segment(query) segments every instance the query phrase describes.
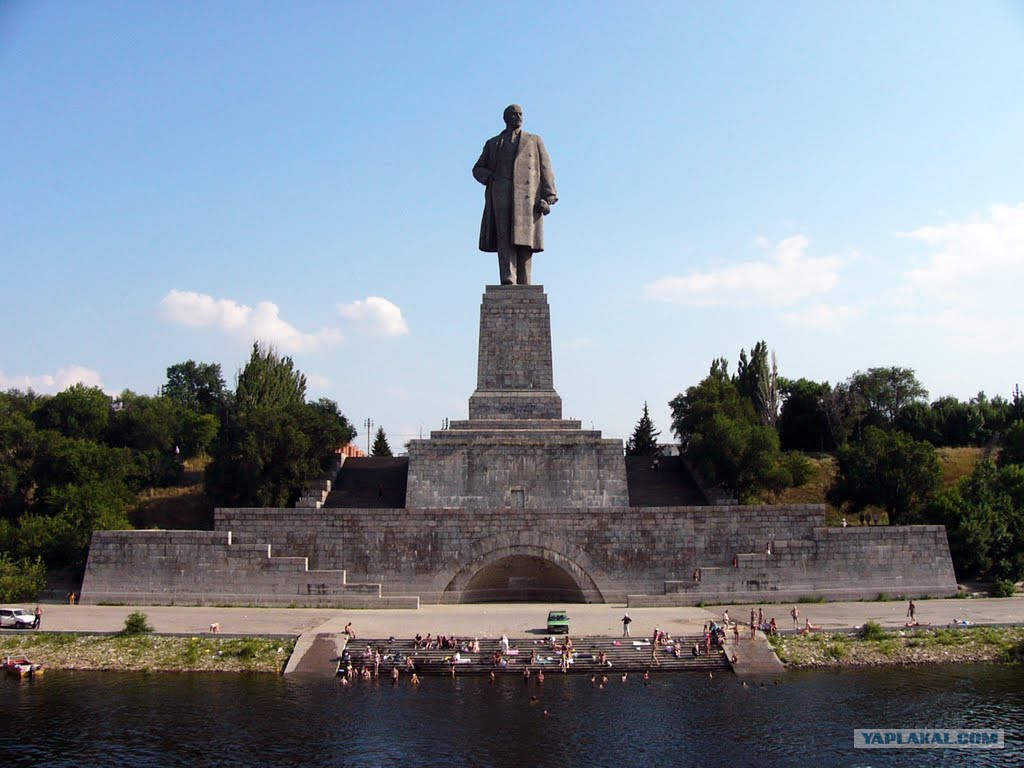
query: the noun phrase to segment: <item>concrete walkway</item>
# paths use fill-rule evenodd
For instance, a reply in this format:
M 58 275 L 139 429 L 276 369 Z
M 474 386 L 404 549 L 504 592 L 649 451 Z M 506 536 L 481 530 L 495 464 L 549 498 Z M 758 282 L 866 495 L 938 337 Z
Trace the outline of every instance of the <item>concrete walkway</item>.
M 542 604 L 494 604 L 426 605 L 417 610 L 362 610 L 156 606 L 74 606 L 44 603 L 42 630 L 114 632 L 121 629 L 128 614 L 138 609 L 146 614 L 157 633 L 206 633 L 213 622 L 219 623 L 222 634 L 299 635 L 312 630 L 322 633 L 339 633 L 350 620 L 358 636 L 387 637 L 412 637 L 418 632 L 473 637 L 544 635 L 548 610 L 568 609 L 571 635 L 622 636 L 621 618 L 626 611 L 622 605 Z M 919 621 L 941 627 L 963 618 L 975 624 L 1024 624 L 1024 598 L 918 600 L 916 616 Z M 751 604 L 727 606 L 629 609 L 633 637 L 649 637 L 656 626 L 675 635 L 698 633 L 710 618 L 720 622 L 727 607 L 732 621 L 748 622 Z M 907 602 L 799 603 L 801 625 L 805 617 L 825 630 L 850 628 L 874 620 L 887 627 L 902 627 L 906 619 Z M 766 620 L 774 616 L 782 631 L 793 626 L 789 614 L 792 604 L 761 604 Z M 23 607 L 31 611 L 35 603 L 19 603 Z
M 755 678 L 770 677 L 778 678 L 786 669 L 775 653 L 764 634 L 758 630 L 754 638 L 750 638 L 748 629 L 742 628 L 738 644 L 731 633 L 727 631 L 725 648 L 726 656 L 734 673 L 741 677 Z

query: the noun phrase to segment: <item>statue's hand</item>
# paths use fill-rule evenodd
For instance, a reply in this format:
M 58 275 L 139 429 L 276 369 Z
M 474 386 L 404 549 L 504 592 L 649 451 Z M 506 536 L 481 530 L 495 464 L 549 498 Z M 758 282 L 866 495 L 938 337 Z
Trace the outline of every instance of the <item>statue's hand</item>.
M 537 202 L 536 208 L 538 212 L 545 216 L 549 214 L 551 210 L 551 206 L 547 201 L 543 199 Z

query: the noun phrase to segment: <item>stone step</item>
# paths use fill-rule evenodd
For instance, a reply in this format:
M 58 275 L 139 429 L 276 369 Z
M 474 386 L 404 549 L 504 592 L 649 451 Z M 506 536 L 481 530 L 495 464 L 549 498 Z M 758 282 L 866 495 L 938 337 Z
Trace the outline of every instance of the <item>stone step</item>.
M 346 460 L 332 485 L 331 489 L 323 503 L 324 508 L 346 508 L 391 509 L 405 507 L 408 472 L 408 457 L 353 457 Z
M 440 432 L 451 430 L 489 430 L 493 429 L 536 430 L 546 431 L 553 430 L 581 430 L 581 421 L 577 420 L 557 419 L 494 419 L 451 420 L 447 429 Z
M 720 650 L 713 648 L 710 656 L 693 657 L 691 649 L 695 642 L 704 647 L 703 637 L 690 635 L 676 639 L 685 649 L 682 658 L 677 659 L 669 653 L 659 652 L 660 666 L 651 664 L 650 646 L 634 647 L 631 640 L 602 637 L 582 637 L 573 639 L 576 655 L 568 671 L 574 674 L 606 675 L 611 678 L 624 672 L 665 671 L 690 672 L 729 671 L 729 662 Z M 510 647 L 520 650 L 518 654 L 507 656 L 508 666 L 503 668 L 492 665 L 492 655 L 501 646 L 498 638 L 480 638 L 480 654 L 459 653 L 467 662 L 455 664 L 456 674 L 521 674 L 528 665 L 533 674 L 542 669 L 545 674 L 561 674 L 557 653 L 535 638 L 510 638 Z M 411 639 L 360 638 L 348 643 L 353 665 L 358 672 L 363 664 L 362 653 L 367 646 L 382 653 L 381 675 L 389 674 L 395 664 L 403 674 L 407 672 L 403 657 L 412 657 L 417 674 L 451 674 L 452 662 L 456 649 L 416 649 Z M 605 652 L 610 665 L 600 666 L 596 660 L 598 651 Z M 528 663 L 532 651 L 536 651 L 538 659 L 533 665 Z

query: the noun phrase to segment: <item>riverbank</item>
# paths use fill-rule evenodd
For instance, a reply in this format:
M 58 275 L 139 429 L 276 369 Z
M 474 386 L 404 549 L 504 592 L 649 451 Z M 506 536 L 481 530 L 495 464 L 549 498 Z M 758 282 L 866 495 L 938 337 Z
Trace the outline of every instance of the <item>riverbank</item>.
M 1024 658 L 1024 627 L 1002 627 L 924 628 L 887 631 L 873 624 L 868 633 L 816 632 L 806 635 L 787 634 L 770 637 L 769 641 L 779 658 L 789 668 L 872 667 L 878 666 L 965 663 L 1021 662 Z
M 24 656 L 50 670 L 184 672 L 281 673 L 291 654 L 296 640 L 253 636 L 240 638 L 205 636 L 177 636 L 146 634 L 134 635 L 84 635 L 65 633 L 32 632 L 21 634 L 4 633 L 0 638 L 0 656 Z

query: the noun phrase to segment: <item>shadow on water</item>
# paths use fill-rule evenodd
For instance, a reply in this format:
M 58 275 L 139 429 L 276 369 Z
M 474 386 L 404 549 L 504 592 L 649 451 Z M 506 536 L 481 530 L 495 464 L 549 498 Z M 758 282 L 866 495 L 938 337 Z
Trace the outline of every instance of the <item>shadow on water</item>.
M 52 673 L 31 683 L 5 679 L 0 686 L 0 753 L 8 764 L 63 766 L 235 766 L 242 765 L 387 766 L 706 766 L 710 765 L 845 766 L 1015 766 L 1024 764 L 1024 669 L 994 666 L 954 666 L 926 668 L 789 673 L 780 685 L 742 685 L 733 675 L 655 674 L 647 686 L 639 675 L 610 674 L 604 686 L 585 677 L 549 674 L 543 686 L 510 673 L 491 684 L 484 678 L 427 678 L 416 688 L 404 677 L 396 687 L 386 679 L 344 688 L 334 681 L 238 675 L 91 673 Z M 1004 728 L 1008 748 L 1001 750 L 853 750 L 853 728 Z

